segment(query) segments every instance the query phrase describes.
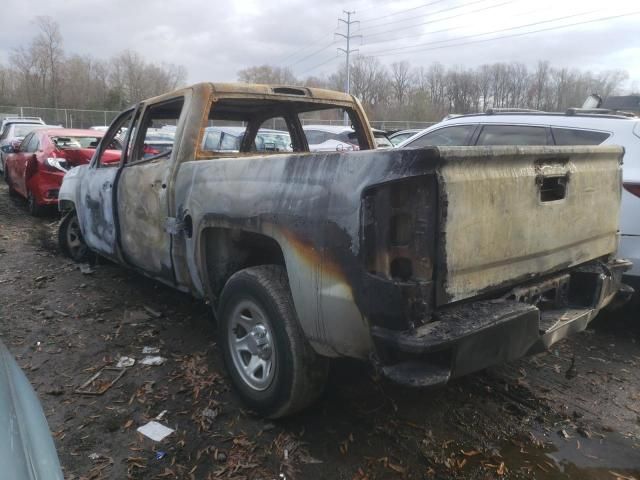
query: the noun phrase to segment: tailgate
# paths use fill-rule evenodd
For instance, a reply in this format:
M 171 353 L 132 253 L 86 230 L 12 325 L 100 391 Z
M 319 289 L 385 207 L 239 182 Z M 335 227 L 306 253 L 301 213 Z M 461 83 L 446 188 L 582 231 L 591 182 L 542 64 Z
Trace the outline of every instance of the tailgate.
M 621 183 L 621 162 L 623 151 L 620 147 L 439 147 L 442 162 L 439 171 L 441 197 L 439 303 L 455 301 L 470 297 L 542 274 L 576 265 L 616 251 Z

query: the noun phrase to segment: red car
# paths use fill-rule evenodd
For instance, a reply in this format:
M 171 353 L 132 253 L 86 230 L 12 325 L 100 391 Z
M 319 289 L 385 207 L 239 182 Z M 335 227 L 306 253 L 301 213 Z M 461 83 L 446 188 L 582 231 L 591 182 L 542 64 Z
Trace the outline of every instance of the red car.
M 92 130 L 52 128 L 36 130 L 26 136 L 21 143 L 13 143 L 13 153 L 8 154 L 5 158 L 4 176 L 11 193 L 16 193 L 28 199 L 29 211 L 34 216 L 42 214 L 46 206 L 57 204 L 60 185 L 65 174 L 71 167 L 89 163 L 96 148 L 104 132 Z M 120 159 L 119 145 L 113 145 L 118 149 L 108 150 L 104 153 L 115 163 Z

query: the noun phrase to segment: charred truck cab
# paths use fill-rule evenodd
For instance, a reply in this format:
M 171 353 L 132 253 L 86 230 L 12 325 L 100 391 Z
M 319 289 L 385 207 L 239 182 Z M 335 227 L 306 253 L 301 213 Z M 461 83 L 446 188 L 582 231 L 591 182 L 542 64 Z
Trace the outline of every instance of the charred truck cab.
M 223 84 L 200 84 L 139 103 L 114 121 L 89 166 L 77 167 L 67 174 L 60 192 L 60 207 L 66 212 L 60 227 L 61 248 L 79 261 L 91 250 L 212 303 L 218 322 L 218 339 L 232 382 L 245 402 L 264 416 L 279 417 L 303 409 L 319 395 L 326 380 L 329 358 L 343 356 L 372 360 L 388 378 L 407 385 L 425 386 L 445 383 L 448 379 L 542 350 L 570 333 L 583 330 L 596 313 L 622 291 L 621 274 L 630 264 L 616 257 L 622 150 L 615 147 L 452 147 L 376 150 L 372 131 L 357 99 L 344 94 L 309 88 Z M 344 118 L 347 114 L 357 136 L 356 151 L 310 152 L 302 122 Z M 172 148 L 151 157 L 144 155 L 145 131 L 170 125 L 175 134 Z M 104 150 L 116 138 L 123 146 L 119 164 L 101 162 Z M 263 145 L 267 130 L 291 138 L 289 146 Z M 232 124 L 242 133 L 233 147 L 225 147 L 224 126 Z

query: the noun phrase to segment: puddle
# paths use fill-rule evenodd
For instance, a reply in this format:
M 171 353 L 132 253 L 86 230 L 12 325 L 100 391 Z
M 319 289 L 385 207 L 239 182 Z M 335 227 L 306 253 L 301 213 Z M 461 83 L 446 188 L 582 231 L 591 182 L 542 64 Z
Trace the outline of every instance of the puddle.
M 511 472 L 528 473 L 537 479 L 553 480 L 560 479 L 591 480 L 640 480 L 640 442 L 615 432 L 609 432 L 602 438 L 596 434 L 587 439 L 579 435 L 573 430 L 567 428 L 568 439 L 555 432 L 534 432 L 532 440 L 527 444 L 509 444 L 500 449 L 500 453 Z

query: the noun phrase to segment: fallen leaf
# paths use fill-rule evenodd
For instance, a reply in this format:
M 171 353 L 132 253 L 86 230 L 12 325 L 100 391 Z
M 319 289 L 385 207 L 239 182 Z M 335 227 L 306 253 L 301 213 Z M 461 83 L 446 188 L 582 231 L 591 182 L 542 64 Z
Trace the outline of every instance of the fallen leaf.
M 481 454 L 481 452 L 476 450 L 473 450 L 466 452 L 463 450 L 461 450 L 461 453 L 466 456 L 468 457 L 472 457 Z

